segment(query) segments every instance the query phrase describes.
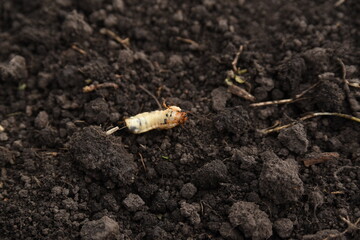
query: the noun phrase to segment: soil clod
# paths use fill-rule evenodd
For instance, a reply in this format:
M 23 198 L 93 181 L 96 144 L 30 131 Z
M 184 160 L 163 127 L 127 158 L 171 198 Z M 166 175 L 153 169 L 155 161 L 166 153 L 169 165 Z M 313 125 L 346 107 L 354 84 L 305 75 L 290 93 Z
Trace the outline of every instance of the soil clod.
M 136 194 L 130 193 L 123 201 L 123 203 L 128 210 L 132 212 L 139 210 L 145 203 L 141 198 L 140 196 Z
M 108 216 L 105 216 L 101 218 L 102 219 L 86 222 L 82 227 L 80 233 L 82 239 L 85 240 L 110 240 L 108 239 L 120 240 L 120 236 L 121 237 L 119 224 Z
M 274 222 L 274 228 L 277 234 L 282 238 L 286 238 L 290 237 L 291 234 L 293 230 L 294 226 L 293 222 L 290 219 L 286 218 L 282 218 L 277 220 Z
M 137 171 L 138 170 L 132 155 L 125 150 L 123 144 L 117 139 L 107 136 L 101 129 L 94 127 L 86 127 L 72 136 L 70 143 L 70 151 L 76 163 L 80 163 L 83 168 L 88 171 L 100 174 L 104 177 L 108 177 L 116 183 L 120 185 L 126 185 L 133 182 Z
M 299 177 L 299 168 L 297 164 L 294 160 L 290 159 L 282 160 L 272 152 L 266 152 L 261 155 L 264 163 L 260 176 L 259 181 L 259 187 L 261 194 L 265 196 L 273 201 L 277 204 L 285 203 L 291 201 L 298 201 L 304 192 L 304 188 L 303 183 Z
M 360 75 L 359 20 L 360 4 L 355 0 L 313 1 L 309 0 L 289 1 L 244 0 L 230 1 L 203 0 L 199 1 L 63 0 L 0 0 L 0 239 L 160 239 L 233 240 L 256 239 L 278 240 L 287 239 L 360 239 L 360 180 Z M 123 120 L 141 113 L 163 108 L 160 103 L 164 102 L 186 109 L 189 119 L 185 125 L 166 131 L 150 131 L 138 134 L 115 130 L 125 128 Z M 155 114 L 138 121 L 142 129 L 152 120 L 161 125 L 170 126 L 175 116 Z
M 227 175 L 227 168 L 225 164 L 221 161 L 219 160 L 215 160 L 206 164 L 195 172 L 194 175 L 193 181 L 196 186 L 201 189 L 206 189 L 217 188 L 220 184 L 222 182 L 226 181 Z
M 296 153 L 300 154 L 304 154 L 307 150 L 309 145 L 309 140 L 308 142 L 306 131 L 303 125 L 299 123 L 291 127 L 280 132 L 278 136 L 279 141 L 283 144 L 290 150 Z
M 238 228 L 244 233 L 245 237 L 249 237 L 254 240 L 263 240 L 267 239 L 272 236 L 273 232 L 272 231 L 272 224 L 267 215 L 264 211 L 260 210 L 258 205 L 250 202 L 239 201 L 239 202 L 234 203 L 230 209 L 229 218 L 230 221 L 233 226 Z

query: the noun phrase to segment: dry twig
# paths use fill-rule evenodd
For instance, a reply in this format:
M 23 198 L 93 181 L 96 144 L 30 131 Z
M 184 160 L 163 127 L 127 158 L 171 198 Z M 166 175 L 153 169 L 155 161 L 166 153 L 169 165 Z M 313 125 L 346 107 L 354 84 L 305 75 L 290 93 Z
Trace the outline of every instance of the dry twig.
M 339 0 L 333 5 L 336 7 L 337 7 L 343 4 L 346 0 Z
M 237 66 L 238 61 L 240 56 L 243 51 L 243 45 L 241 45 L 238 50 L 235 56 L 235 57 L 232 62 L 233 71 L 236 73 L 240 70 L 239 69 Z
M 292 103 L 303 99 L 302 97 L 307 93 L 319 85 L 321 81 L 319 81 L 309 87 L 299 94 L 295 95 L 295 97 L 290 99 L 285 99 L 270 101 L 254 103 L 250 104 L 251 107 L 257 107 L 271 105 L 279 104 L 283 104 Z
M 342 71 L 342 80 L 348 85 L 356 88 L 360 88 L 360 84 L 358 83 L 353 83 L 349 82 L 346 78 L 346 67 L 342 60 L 339 58 L 337 58 L 337 60 L 339 63 L 341 67 Z
M 71 48 L 80 53 L 84 55 L 87 55 L 87 52 L 79 47 L 75 44 L 74 43 L 71 47 Z
M 360 169 L 360 166 L 343 166 L 341 167 L 337 170 L 335 171 L 333 175 L 334 175 L 334 177 L 338 182 L 339 180 L 338 174 L 342 171 L 346 169 Z
M 344 231 L 338 234 L 332 234 L 327 237 L 324 239 L 322 240 L 327 240 L 336 239 L 341 238 L 339 237 L 346 235 L 344 234 L 349 233 L 360 230 L 360 226 L 358 225 L 360 222 L 360 218 L 357 219 L 355 223 L 352 223 L 349 218 L 348 216 L 344 217 L 340 216 L 340 219 L 345 222 L 348 226 Z
M 228 71 L 227 76 L 225 80 L 225 82 L 228 86 L 228 91 L 233 94 L 250 101 L 255 101 L 256 99 L 255 97 L 246 90 L 236 85 L 231 81 L 234 80 L 239 83 L 243 83 L 249 87 L 249 89 L 251 89 L 251 85 L 244 80 L 240 75 L 241 74 L 246 71 L 242 70 L 239 68 L 237 66 L 238 61 L 241 54 L 243 50 L 243 45 L 241 45 L 235 56 L 235 57 L 232 62 L 232 70 Z
M 196 49 L 200 48 L 200 44 L 196 42 L 193 40 L 187 38 L 177 37 L 176 36 L 176 40 L 189 44 L 195 48 Z
M 305 159 L 303 159 L 303 162 L 306 167 L 312 166 L 312 165 L 325 162 L 330 160 L 335 159 L 340 157 L 339 153 L 335 152 L 323 152 L 325 153 L 321 153 L 314 155 L 316 156 L 311 156 Z
M 343 191 L 332 191 L 334 192 L 330 192 L 330 194 L 336 195 L 345 194 L 345 192 Z
M 229 80 L 226 80 L 225 82 L 228 86 L 228 91 L 233 94 L 243 98 L 250 101 L 254 101 L 256 100 L 255 97 L 248 92 L 244 89 L 236 85 Z
M 116 89 L 119 88 L 119 85 L 115 83 L 111 82 L 107 82 L 103 83 L 97 84 L 96 83 L 83 87 L 83 92 L 88 93 L 100 88 L 104 88 L 111 87 Z
M 320 116 L 335 116 L 344 118 L 355 121 L 360 123 L 360 118 L 355 117 L 350 115 L 339 113 L 323 112 L 319 112 L 317 113 L 312 113 L 304 116 L 299 119 L 288 124 L 276 127 L 259 130 L 260 133 L 266 134 L 282 130 L 283 129 L 288 128 L 293 126 L 299 122 L 312 118 Z
M 129 38 L 122 39 L 122 38 L 117 35 L 117 34 L 110 30 L 105 28 L 102 28 L 100 31 L 100 33 L 108 36 L 112 38 L 121 44 L 125 49 L 129 49 L 130 47 L 130 42 Z
M 360 110 L 360 106 L 356 98 L 352 92 L 350 90 L 349 86 L 356 87 L 358 88 L 360 85 L 351 83 L 346 79 L 346 67 L 342 60 L 340 58 L 336 58 L 339 63 L 341 67 L 342 71 L 342 80 L 344 83 L 344 90 L 346 94 L 347 98 L 349 104 L 351 109 L 356 116 L 359 117 L 359 115 L 358 111 Z

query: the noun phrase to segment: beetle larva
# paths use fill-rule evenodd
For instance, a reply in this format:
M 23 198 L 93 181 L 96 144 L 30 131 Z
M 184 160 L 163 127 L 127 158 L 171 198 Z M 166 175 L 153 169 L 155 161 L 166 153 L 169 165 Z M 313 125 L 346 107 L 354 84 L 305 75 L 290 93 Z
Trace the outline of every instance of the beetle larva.
M 174 106 L 170 106 L 166 108 L 168 109 L 141 113 L 126 119 L 125 118 L 125 123 L 128 129 L 133 133 L 138 134 L 146 132 L 155 129 L 169 129 L 181 124 L 185 123 L 187 119 L 187 112 L 182 112 L 180 107 Z
M 155 129 L 169 129 L 179 125 L 179 124 L 183 124 L 187 121 L 188 117 L 186 112 L 182 112 L 181 108 L 174 106 L 169 106 L 164 110 L 159 110 L 150 112 L 146 112 L 142 113 L 136 115 L 125 119 L 125 124 L 126 126 L 122 128 L 116 127 L 109 129 L 105 134 L 110 135 L 119 130 L 128 127 L 129 131 L 135 134 L 139 134 Z

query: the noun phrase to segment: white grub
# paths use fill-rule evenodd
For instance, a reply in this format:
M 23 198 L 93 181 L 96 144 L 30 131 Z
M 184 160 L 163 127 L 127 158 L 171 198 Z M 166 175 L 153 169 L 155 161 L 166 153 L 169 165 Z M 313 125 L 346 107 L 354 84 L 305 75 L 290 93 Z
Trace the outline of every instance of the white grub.
M 138 114 L 129 118 L 125 118 L 125 123 L 130 132 L 137 134 L 143 133 L 155 129 L 169 129 L 179 125 L 185 123 L 187 119 L 187 112 L 182 112 L 180 107 L 175 106 L 169 106 L 164 110 L 158 110 L 150 112 L 146 112 Z M 108 136 L 119 130 L 123 128 L 116 127 L 109 129 L 106 133 Z

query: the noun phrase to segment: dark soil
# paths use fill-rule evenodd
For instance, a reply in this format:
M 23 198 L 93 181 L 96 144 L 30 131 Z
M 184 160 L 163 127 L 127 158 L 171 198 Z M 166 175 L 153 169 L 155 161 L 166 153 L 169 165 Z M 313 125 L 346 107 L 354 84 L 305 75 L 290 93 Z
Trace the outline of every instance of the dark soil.
M 1 0 L 0 5 L 0 178 L 0 239 L 7 239 L 313 239 L 360 239 L 359 223 L 353 225 L 360 217 L 360 123 L 348 119 L 331 116 L 315 117 L 274 133 L 262 134 L 258 130 L 270 127 L 280 120 L 283 125 L 312 112 L 337 112 L 360 117 L 360 89 L 344 82 L 360 83 L 360 2 L 355 0 L 337 1 L 204 0 L 200 1 L 72 0 Z M 124 129 L 108 137 L 104 132 L 127 117 L 160 108 L 145 88 L 160 101 L 166 100 L 167 104 L 176 105 L 189 112 L 189 119 L 184 126 L 162 131 L 154 130 L 137 136 Z M 249 90 L 258 102 L 292 98 L 319 81 L 318 85 L 294 103 L 251 108 L 251 102 L 228 92 L 224 81 L 232 67 L 232 62 L 241 44 L 243 49 L 236 67 L 248 70 L 240 75 L 248 84 L 234 84 Z M 83 92 L 83 86 L 112 82 L 119 87 L 101 87 L 90 92 Z M 129 38 L 130 46 L 116 40 L 109 30 L 123 39 Z M 318 163 L 305 167 L 303 159 L 315 159 Z

